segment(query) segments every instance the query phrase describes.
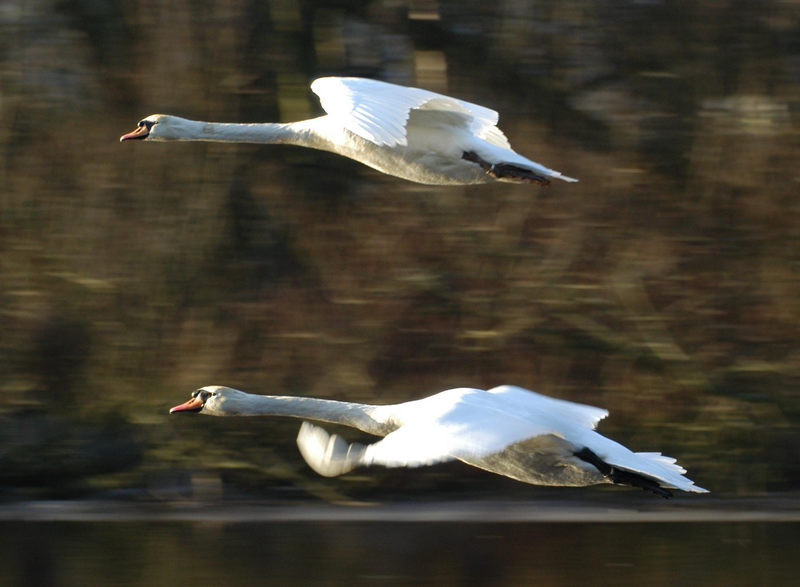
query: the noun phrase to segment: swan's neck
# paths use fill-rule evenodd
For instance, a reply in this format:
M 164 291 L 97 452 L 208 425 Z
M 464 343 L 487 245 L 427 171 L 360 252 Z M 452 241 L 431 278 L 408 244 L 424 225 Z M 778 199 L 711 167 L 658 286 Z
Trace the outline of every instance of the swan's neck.
M 220 412 L 211 412 L 211 415 L 238 416 L 249 416 L 272 415 L 292 417 L 339 424 L 357 428 L 370 434 L 384 435 L 397 427 L 379 413 L 385 413 L 385 406 L 381 406 L 305 397 L 258 395 L 242 393 L 240 397 L 226 399 Z
M 173 117 L 170 127 L 159 134 L 154 133 L 150 140 L 159 141 L 197 141 L 277 144 L 292 144 L 315 147 L 315 137 L 308 130 L 314 125 L 308 125 L 314 120 L 289 123 L 225 123 L 196 121 Z

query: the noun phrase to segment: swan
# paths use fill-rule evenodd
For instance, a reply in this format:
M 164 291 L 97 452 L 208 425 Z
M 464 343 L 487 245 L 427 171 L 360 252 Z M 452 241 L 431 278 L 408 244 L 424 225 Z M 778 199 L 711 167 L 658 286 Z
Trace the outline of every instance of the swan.
M 222 386 L 208 386 L 195 390 L 187 402 L 171 408 L 170 413 L 197 413 L 218 416 L 280 415 L 304 419 L 296 441 L 306 463 L 318 474 L 329 477 L 341 475 L 361 466 L 414 467 L 455 460 L 526 483 L 555 486 L 584 486 L 605 483 L 637 486 L 665 497 L 671 497 L 671 489 L 700 493 L 708 493 L 682 474 L 686 472 L 674 459 L 655 452 L 635 452 L 595 431 L 596 424 L 609 413 L 605 409 L 553 398 L 517 386 L 503 385 L 489 390 L 462 388 L 450 389 L 422 399 L 391 405 L 374 405 L 305 397 L 257 395 Z M 307 419 L 354 427 L 370 434 L 384 438 L 372 444 L 349 443 L 336 434 L 332 435 Z
M 310 89 L 318 95 L 326 115 L 303 121 L 287 123 L 237 124 L 196 121 L 165 114 L 150 115 L 139 122 L 135 130 L 120 137 L 120 141 L 138 140 L 159 141 L 199 141 L 290 144 L 329 151 L 351 158 L 384 173 L 422 184 L 439 185 L 481 184 L 494 181 L 525 182 L 548 185 L 550 177 L 570 182 L 578 181 L 520 155 L 513 150 L 505 136 L 497 127 L 498 113 L 488 108 L 419 88 L 407 87 L 370 79 L 347 77 L 325 77 L 314 80 Z

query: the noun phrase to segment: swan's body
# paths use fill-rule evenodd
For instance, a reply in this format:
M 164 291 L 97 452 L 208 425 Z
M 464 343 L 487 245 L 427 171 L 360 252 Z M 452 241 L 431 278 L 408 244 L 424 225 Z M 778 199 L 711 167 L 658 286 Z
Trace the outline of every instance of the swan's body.
M 121 137 L 119 141 L 132 140 L 166 141 L 170 140 L 291 144 L 329 151 L 351 158 L 382 172 L 422 184 L 443 185 L 476 184 L 494 181 L 531 182 L 546 185 L 552 177 L 572 182 L 576 180 L 528 159 L 512 150 L 506 137 L 497 127 L 498 113 L 487 108 L 422 89 L 406 87 L 369 79 L 328 77 L 315 80 L 311 85 L 327 114 L 313 119 L 289 123 L 238 124 L 194 121 L 170 115 L 154 114 L 140 121 L 136 130 Z
M 552 398 L 519 387 L 503 386 L 487 390 L 460 388 L 447 390 L 426 398 L 399 404 L 380 406 L 311 398 L 253 395 L 226 387 L 208 386 L 195 391 L 188 402 L 172 408 L 170 412 L 196 412 L 216 416 L 281 415 L 347 425 L 384 438 L 372 444 L 349 444 L 340 437 L 306 421 L 301 426 L 297 441 L 301 454 L 312 469 L 324 476 L 337 476 L 360 466 L 412 467 L 457 460 L 494 473 L 536 485 L 583 486 L 604 483 L 635 485 L 668 497 L 671 489 L 702 493 L 708 492 L 684 476 L 685 471 L 672 458 L 656 453 L 636 453 L 594 431 L 598 421 L 609 413 L 604 409 Z

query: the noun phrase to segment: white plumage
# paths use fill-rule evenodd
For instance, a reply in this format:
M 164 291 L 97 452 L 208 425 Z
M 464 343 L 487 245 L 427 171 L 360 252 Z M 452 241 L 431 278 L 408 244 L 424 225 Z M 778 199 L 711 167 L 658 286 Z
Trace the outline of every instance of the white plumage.
M 685 470 L 671 458 L 652 452 L 634 452 L 595 431 L 596 424 L 609 413 L 604 409 L 548 397 L 519 387 L 505 385 L 488 390 L 469 388 L 450 389 L 420 400 L 383 406 L 310 398 L 253 395 L 226 387 L 208 386 L 195 391 L 189 401 L 173 408 L 171 412 L 198 412 L 211 415 L 281 415 L 347 425 L 384 438 L 371 444 L 350 443 L 307 421 L 302 424 L 297 440 L 301 453 L 309 465 L 322 476 L 337 476 L 360 466 L 414 467 L 456 460 L 527 483 L 543 485 L 581 486 L 603 483 L 632 484 L 668 497 L 670 489 L 702 493 L 707 492 L 684 476 Z
M 310 87 L 319 97 L 326 115 L 293 123 L 236 124 L 194 121 L 170 115 L 154 114 L 140 121 L 137 129 L 120 137 L 120 141 L 134 140 L 163 141 L 171 140 L 292 144 L 334 152 L 361 162 L 384 173 L 420 183 L 433 185 L 486 183 L 491 181 L 526 182 L 547 185 L 551 177 L 570 182 L 578 181 L 516 153 L 497 124 L 498 113 L 488 108 L 419 88 L 406 87 L 375 80 L 359 78 L 324 77 L 314 81 Z
M 406 127 L 410 114 L 414 109 L 435 112 L 441 117 L 440 127 L 466 127 L 475 136 L 485 139 L 487 135 L 492 136 L 499 147 L 510 148 L 507 138 L 496 127 L 499 117 L 497 112 L 484 107 L 419 88 L 405 87 L 369 79 L 327 77 L 315 80 L 310 87 L 319 96 L 322 107 L 331 116 L 335 118 L 348 130 L 377 145 L 392 147 L 396 145 L 408 146 Z

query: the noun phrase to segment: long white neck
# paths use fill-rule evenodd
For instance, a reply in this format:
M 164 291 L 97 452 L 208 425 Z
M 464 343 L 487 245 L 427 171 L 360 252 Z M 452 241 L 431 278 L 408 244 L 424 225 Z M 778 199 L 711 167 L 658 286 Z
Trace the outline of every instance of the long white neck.
M 379 406 L 306 397 L 263 395 L 255 395 L 242 392 L 236 396 L 226 398 L 221 404 L 221 410 L 206 411 L 209 415 L 230 416 L 254 416 L 269 415 L 284 416 L 339 424 L 357 428 L 370 434 L 385 435 L 396 427 L 379 413 L 386 413 L 387 406 Z
M 313 130 L 320 120 L 325 117 L 304 121 L 289 123 L 226 123 L 195 121 L 172 116 L 168 128 L 159 133 L 154 133 L 151 140 L 158 141 L 198 141 L 248 143 L 273 144 L 291 144 L 319 148 L 326 148 Z

